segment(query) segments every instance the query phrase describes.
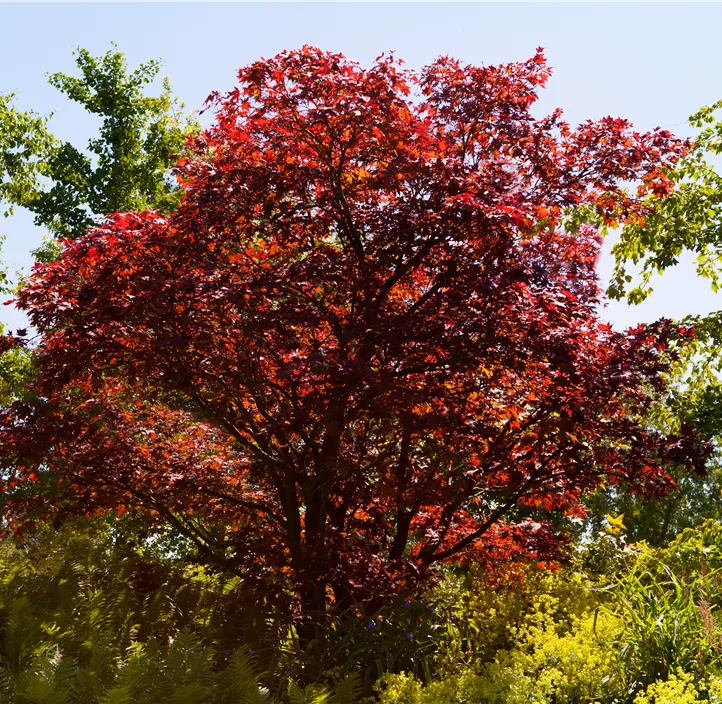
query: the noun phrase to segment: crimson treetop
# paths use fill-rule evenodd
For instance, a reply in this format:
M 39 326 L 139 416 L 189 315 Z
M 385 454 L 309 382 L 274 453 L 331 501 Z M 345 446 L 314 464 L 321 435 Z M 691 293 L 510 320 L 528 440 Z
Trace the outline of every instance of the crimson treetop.
M 542 514 L 580 516 L 582 493 L 621 479 L 637 490 L 660 492 L 671 484 L 663 466 L 672 460 L 702 465 L 704 452 L 690 439 L 662 437 L 639 420 L 655 393 L 663 392 L 665 361 L 680 335 L 666 324 L 619 333 L 597 318 L 600 295 L 595 268 L 601 240 L 591 223 L 564 226 L 570 211 L 612 224 L 644 216 L 641 204 L 619 185 L 641 179 L 649 191 L 662 194 L 668 186 L 662 171 L 685 147 L 664 130 L 639 135 L 625 120 L 606 118 L 569 128 L 558 111 L 537 120 L 529 110 L 550 74 L 541 51 L 525 63 L 476 67 L 441 58 L 418 73 L 402 70 L 394 57 L 381 57 L 367 70 L 339 55 L 307 47 L 252 64 L 239 72 L 239 88 L 211 98 L 218 116 L 177 171 L 184 195 L 180 210 L 165 219 L 154 213 L 118 214 L 79 240 L 66 242 L 61 261 L 37 267 L 18 298 L 40 334 L 36 404 L 17 404 L 6 414 L 3 446 L 6 471 L 17 473 L 9 515 L 25 515 L 29 507 L 85 511 L 98 506 L 130 507 L 174 525 L 217 562 L 248 575 L 291 575 L 307 610 L 322 609 L 329 586 L 338 600 L 400 585 L 439 561 L 519 550 L 541 557 L 557 540 Z

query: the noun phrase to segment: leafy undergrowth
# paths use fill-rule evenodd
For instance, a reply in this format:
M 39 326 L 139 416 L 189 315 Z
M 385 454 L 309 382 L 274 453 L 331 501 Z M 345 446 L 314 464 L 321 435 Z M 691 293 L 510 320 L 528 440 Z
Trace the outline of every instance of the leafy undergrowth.
M 0 702 L 24 704 L 273 703 L 278 702 L 340 704 L 374 700 L 384 704 L 520 703 L 569 704 L 580 702 L 647 704 L 692 704 L 698 701 L 719 702 L 722 696 L 722 632 L 717 624 L 722 600 L 722 525 L 710 521 L 697 530 L 689 530 L 665 549 L 624 545 L 620 539 L 606 536 L 585 546 L 572 563 L 555 570 L 528 570 L 523 580 L 491 585 L 479 571 L 450 572 L 422 597 L 389 600 L 372 613 L 352 608 L 321 631 L 318 641 L 300 648 L 293 621 L 281 616 L 285 610 L 249 596 L 240 578 L 221 577 L 207 569 L 169 556 L 168 546 L 144 547 L 123 539 L 105 524 L 76 525 L 53 537 L 20 546 L 7 541 L 0 549 Z

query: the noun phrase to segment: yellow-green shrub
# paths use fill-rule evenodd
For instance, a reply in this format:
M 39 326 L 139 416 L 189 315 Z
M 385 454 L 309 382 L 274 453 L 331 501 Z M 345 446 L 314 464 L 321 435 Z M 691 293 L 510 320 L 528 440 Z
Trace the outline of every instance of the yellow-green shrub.
M 659 680 L 649 685 L 645 691 L 639 693 L 634 700 L 634 704 L 705 704 L 706 699 L 701 697 L 695 684 L 693 675 L 680 670 L 677 674 L 671 674 L 667 680 Z
M 570 615 L 559 611 L 559 599 L 551 595 L 543 595 L 534 601 L 531 611 L 518 626 L 510 626 L 515 646 L 498 652 L 493 662 L 466 667 L 462 672 L 449 675 L 423 686 L 418 680 L 406 674 L 385 676 L 379 686 L 381 704 L 454 704 L 461 702 L 492 704 L 527 704 L 531 702 L 554 704 L 573 704 L 612 697 L 616 683 L 615 646 L 620 633 L 620 622 L 611 614 L 599 612 Z
M 562 630 L 570 628 L 574 619 L 597 607 L 603 595 L 590 589 L 593 583 L 581 572 L 568 567 L 555 571 L 530 570 L 523 582 L 510 585 L 489 584 L 484 580 L 485 575 L 472 572 L 465 580 L 448 576 L 435 588 L 434 597 L 438 604 L 439 631 L 438 650 L 435 661 L 435 672 L 440 675 L 446 675 L 476 664 L 493 660 L 499 651 L 513 648 L 519 638 L 519 628 L 533 614 L 545 608 L 554 610 L 557 627 Z

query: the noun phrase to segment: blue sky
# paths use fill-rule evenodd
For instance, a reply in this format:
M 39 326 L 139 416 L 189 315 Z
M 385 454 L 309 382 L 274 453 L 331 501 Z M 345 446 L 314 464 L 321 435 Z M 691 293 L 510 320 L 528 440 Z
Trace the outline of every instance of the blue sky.
M 578 3 L 438 3 L 337 4 L 323 3 L 146 3 L 112 4 L 58 3 L 0 3 L 0 93 L 17 92 L 17 106 L 46 114 L 56 111 L 51 124 L 56 136 L 84 145 L 95 123 L 46 84 L 46 72 L 74 72 L 72 52 L 77 45 L 102 54 L 115 42 L 133 65 L 150 58 L 165 58 L 163 73 L 170 77 L 176 94 L 192 109 L 200 108 L 210 91 L 231 89 L 237 68 L 257 59 L 308 43 L 339 52 L 367 64 L 383 51 L 393 50 L 414 69 L 445 53 L 470 63 L 495 63 L 527 59 L 541 45 L 555 72 L 539 103 L 539 112 L 562 106 L 570 123 L 611 115 L 630 118 L 639 129 L 662 126 L 682 135 L 689 134 L 685 119 L 699 107 L 722 98 L 722 56 L 719 33 L 722 22 L 722 4 L 706 3 Z M 611 303 L 603 313 L 617 326 L 664 317 L 674 317 L 720 309 L 722 302 L 697 278 L 688 259 L 657 281 L 652 298 L 640 307 Z M 43 232 L 34 227 L 28 214 L 22 212 L 0 223 L 0 232 L 7 236 L 2 258 L 13 268 L 31 266 L 29 251 L 39 245 Z M 0 320 L 14 326 L 23 321 L 9 306 L 0 311 Z M 605 280 L 610 270 L 609 256 L 604 256 L 599 271 Z

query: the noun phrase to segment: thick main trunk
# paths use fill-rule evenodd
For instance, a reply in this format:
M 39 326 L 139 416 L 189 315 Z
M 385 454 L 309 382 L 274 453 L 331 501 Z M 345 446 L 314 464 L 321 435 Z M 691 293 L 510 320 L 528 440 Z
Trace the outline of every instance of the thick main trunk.
M 328 617 L 326 607 L 326 585 L 321 581 L 306 581 L 301 588 L 301 621 L 297 630 L 301 646 L 306 651 L 312 651 L 321 647 L 325 638 Z

